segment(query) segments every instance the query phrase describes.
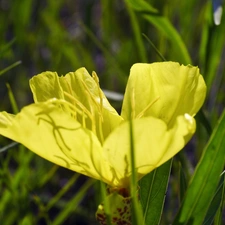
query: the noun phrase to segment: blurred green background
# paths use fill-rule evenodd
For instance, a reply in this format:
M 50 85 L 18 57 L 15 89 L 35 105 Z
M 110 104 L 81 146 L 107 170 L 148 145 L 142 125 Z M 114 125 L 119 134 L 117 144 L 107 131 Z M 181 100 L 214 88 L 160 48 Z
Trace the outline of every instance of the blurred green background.
M 14 94 L 18 110 L 33 101 L 28 82 L 32 76 L 47 70 L 56 71 L 61 75 L 85 66 L 89 72 L 96 71 L 100 80 L 100 85 L 104 89 L 120 93 L 124 93 L 126 83 L 130 68 L 136 62 L 150 62 L 163 61 L 149 41 L 151 41 L 165 59 L 198 66 L 206 81 L 208 89 L 207 98 L 203 110 L 210 127 L 214 127 L 224 107 L 225 99 L 225 66 L 224 62 L 225 26 L 225 16 L 223 15 L 220 25 L 216 26 L 213 20 L 213 10 L 211 1 L 149 0 L 145 1 L 123 0 L 47 0 L 43 1 L 35 0 L 0 0 L 0 95 L 1 101 L 0 110 L 16 113 L 17 109 L 12 104 L 9 93 Z M 0 225 L 53 224 L 80 224 L 97 224 L 94 214 L 101 199 L 99 182 L 78 175 L 73 172 L 58 167 L 34 155 L 22 146 L 17 145 L 0 152 Z M 162 224 L 169 224 L 173 219 L 178 207 L 178 201 L 177 170 L 180 160 L 187 165 L 186 169 L 187 177 L 192 173 L 201 155 L 203 149 L 209 137 L 207 126 L 203 126 L 202 122 L 198 119 L 198 130 L 193 140 L 186 148 L 184 161 L 179 157 L 175 158 L 164 211 L 162 217 Z M 13 142 L 0 136 L 0 149 Z M 122 103 L 112 99 L 112 103 L 119 111 Z

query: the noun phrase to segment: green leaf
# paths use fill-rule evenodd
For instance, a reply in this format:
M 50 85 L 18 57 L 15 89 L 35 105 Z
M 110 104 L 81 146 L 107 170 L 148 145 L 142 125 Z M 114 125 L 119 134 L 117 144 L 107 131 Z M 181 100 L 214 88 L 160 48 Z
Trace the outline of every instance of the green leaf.
M 14 114 L 15 112 L 15 114 L 19 112 L 19 109 L 14 95 L 12 91 L 11 86 L 7 83 L 6 85 L 8 90 L 8 94 L 10 101 L 13 111 Z
M 0 149 L 0 153 L 6 151 L 10 149 L 18 144 L 17 142 L 11 142 L 11 143 L 1 148 Z
M 151 5 L 146 2 L 139 0 L 138 2 L 133 0 L 125 0 L 130 6 L 131 7 L 142 14 L 143 18 L 154 25 L 158 30 L 170 40 L 173 45 L 175 49 L 179 49 L 179 51 L 176 51 L 177 57 L 181 63 L 187 64 L 191 64 L 191 59 L 187 49 L 181 37 L 178 32 L 167 18 L 163 16 L 158 13 L 157 9 L 153 8 Z
M 138 11 L 152 13 L 157 13 L 158 11 L 158 10 L 149 4 L 145 1 L 141 0 L 126 0 L 128 4 L 129 3 L 132 7 L 132 8 Z
M 210 2 L 207 6 L 206 11 L 206 16 L 208 17 L 203 27 L 202 43 L 200 47 L 200 53 L 199 57 L 201 61 L 202 65 L 201 68 L 204 70 L 202 71 L 205 75 L 205 79 L 209 91 L 214 83 L 216 83 L 214 93 L 218 92 L 217 91 L 217 84 L 219 87 L 220 81 L 221 83 L 222 76 L 218 76 L 221 72 L 217 72 L 220 65 L 224 47 L 225 40 L 225 36 L 223 34 L 225 27 L 225 16 L 222 16 L 221 24 L 219 26 L 215 26 L 212 22 L 211 20 L 211 16 L 212 10 Z
M 224 211 L 223 211 L 225 207 L 225 176 L 223 176 L 223 184 L 222 193 L 220 197 L 221 199 L 221 203 L 218 210 L 217 211 L 216 215 L 214 219 L 214 225 L 221 225 L 222 223 Z M 225 169 L 223 172 L 224 175 L 225 171 Z
M 182 201 L 184 197 L 185 192 L 187 188 L 187 181 L 185 176 L 185 172 L 184 172 L 181 164 L 179 164 L 179 184 L 180 194 L 179 192 L 180 201 Z
M 0 52 L 0 57 L 2 57 L 5 53 L 6 52 L 9 50 L 10 50 L 10 49 L 15 42 L 16 40 L 16 38 L 14 38 L 6 44 L 1 47 Z
M 219 122 L 212 135 L 207 146 L 204 151 L 203 155 L 192 178 L 182 204 L 173 224 L 174 225 L 196 225 L 203 224 L 204 219 L 215 193 L 220 177 L 224 164 L 224 160 L 225 148 L 224 149 L 225 141 L 224 137 L 225 135 L 225 110 Z
M 170 40 L 173 45 L 174 48 L 179 49 L 176 53 L 180 63 L 188 64 L 192 64 L 192 61 L 189 54 L 184 42 L 178 32 L 167 18 L 163 16 L 156 14 L 158 15 L 152 14 L 146 14 L 148 15 L 144 15 L 144 18 L 151 23 L 164 35 Z
M 141 62 L 145 62 L 149 61 L 147 59 L 146 48 L 145 48 L 141 33 L 140 29 L 140 23 L 138 21 L 136 14 L 135 14 L 133 9 L 127 4 L 126 3 L 126 7 L 129 14 L 130 19 L 132 26 L 134 36 L 136 45 Z M 145 3 L 147 4 L 148 3 L 144 2 Z
M 216 214 L 221 204 L 223 198 L 222 197 L 223 192 L 224 184 L 225 173 L 222 174 L 219 184 L 212 201 L 211 200 L 211 204 L 209 208 L 203 224 L 204 225 L 211 225 L 213 222 Z
M 88 190 L 93 184 L 95 181 L 96 180 L 88 179 L 83 185 L 81 189 L 80 187 L 80 191 L 73 196 L 72 196 L 70 200 L 63 209 L 52 222 L 52 225 L 59 225 L 63 223 L 71 214 L 73 211 L 74 213 L 76 209 L 79 205 L 81 201 L 84 197 Z
M 21 64 L 23 62 L 20 61 L 18 61 L 14 63 L 4 69 L 0 71 L 0 76 L 7 72 L 13 68 Z
M 167 191 L 168 182 L 171 168 L 172 160 L 170 160 L 164 164 L 160 167 L 156 169 L 141 179 L 139 183 L 140 185 L 140 200 L 143 208 L 143 212 L 145 223 L 145 224 L 158 225 L 160 222 L 162 212 L 164 204 L 166 189 Z

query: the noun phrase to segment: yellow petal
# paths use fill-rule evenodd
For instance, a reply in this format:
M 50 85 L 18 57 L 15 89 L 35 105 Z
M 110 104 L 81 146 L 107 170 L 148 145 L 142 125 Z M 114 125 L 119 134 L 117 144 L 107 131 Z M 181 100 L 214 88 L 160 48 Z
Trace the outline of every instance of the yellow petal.
M 94 72 L 92 77 L 85 68 L 80 68 L 74 72 L 70 72 L 64 76 L 58 77 L 57 73 L 53 72 L 44 72 L 30 79 L 30 86 L 33 93 L 35 103 L 36 102 L 42 102 L 54 98 L 60 99 L 64 99 L 74 105 L 74 110 L 84 111 L 87 117 L 86 120 L 86 127 L 91 130 L 93 127 L 97 127 L 96 132 L 99 138 L 102 142 L 114 128 L 123 120 L 116 111 L 110 104 L 102 91 L 99 86 L 98 79 L 97 75 Z M 82 124 L 82 118 L 78 117 L 77 120 Z
M 126 119 L 130 118 L 130 108 L 134 109 L 134 117 L 147 116 L 153 116 L 162 119 L 168 124 L 172 125 L 175 121 L 177 116 L 187 113 L 193 116 L 195 115 L 202 105 L 204 101 L 206 93 L 206 85 L 197 67 L 180 65 L 179 63 L 171 62 L 160 62 L 162 63 L 142 64 L 134 64 L 131 69 L 125 94 L 122 110 L 122 117 Z
M 29 80 L 31 90 L 33 94 L 34 101 L 37 102 L 43 102 L 48 100 L 52 98 L 63 99 L 64 99 L 64 95 L 63 90 L 59 82 L 59 78 L 56 72 L 53 72 L 47 71 L 33 77 Z
M 192 136 L 195 131 L 195 120 L 187 114 L 177 117 L 173 127 L 169 129 L 164 121 L 153 117 L 149 117 L 133 120 L 133 135 L 134 139 L 135 163 L 139 179 L 156 168 L 158 167 L 171 158 L 179 151 L 180 151 Z M 115 186 L 123 187 L 128 185 L 131 172 L 130 149 L 130 138 L 129 129 L 130 123 L 126 121 L 116 129 L 113 132 L 106 140 L 103 147 L 104 147 L 106 157 L 114 171 L 116 178 L 113 182 Z
M 102 121 L 103 130 L 103 135 L 105 139 L 111 131 L 123 120 L 118 114 L 116 110 L 111 106 L 102 90 L 100 89 L 99 82 L 97 75 L 93 72 L 92 77 L 85 68 L 81 68 L 73 72 L 69 73 L 64 77 L 60 77 L 60 83 L 63 89 L 67 94 L 64 98 L 74 104 L 74 98 L 78 99 L 87 110 L 93 115 L 95 115 L 96 125 L 97 127 Z
M 45 103 L 33 104 L 23 108 L 21 112 L 15 116 L 9 114 L 5 112 L 0 113 L 0 134 L 24 145 L 29 149 L 40 156 L 54 163 L 88 176 L 105 181 L 111 180 L 110 168 L 103 158 L 102 147 L 97 138 L 92 132 L 86 129 L 82 128 L 81 124 L 79 123 L 55 105 L 48 102 Z

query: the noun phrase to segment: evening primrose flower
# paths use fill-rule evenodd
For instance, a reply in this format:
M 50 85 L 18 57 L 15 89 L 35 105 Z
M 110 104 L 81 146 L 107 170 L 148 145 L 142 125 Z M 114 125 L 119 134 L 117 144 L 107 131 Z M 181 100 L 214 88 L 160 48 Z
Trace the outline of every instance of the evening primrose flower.
M 131 69 L 123 102 L 121 115 L 112 107 L 99 86 L 99 79 L 94 71 L 91 77 L 86 69 L 82 68 L 59 77 L 55 72 L 45 72 L 33 77 L 30 81 L 30 85 L 35 103 L 25 107 L 16 116 L 5 112 L 0 112 L 0 134 L 24 145 L 33 152 L 54 163 L 90 177 L 101 180 L 112 187 L 125 188 L 129 186 L 130 177 L 132 172 L 131 167 L 130 146 L 130 121 L 132 120 L 134 143 L 136 172 L 139 179 L 161 165 L 172 157 L 185 146 L 195 132 L 196 126 L 194 117 L 202 105 L 205 98 L 206 90 L 205 83 L 197 67 L 186 66 L 173 62 L 164 62 L 149 64 L 134 64 Z

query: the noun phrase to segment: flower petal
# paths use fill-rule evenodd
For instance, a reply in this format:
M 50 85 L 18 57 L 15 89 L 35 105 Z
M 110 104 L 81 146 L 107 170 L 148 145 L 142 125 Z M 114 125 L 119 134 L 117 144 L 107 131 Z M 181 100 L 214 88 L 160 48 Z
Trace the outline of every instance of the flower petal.
M 172 125 L 175 121 L 177 116 L 187 113 L 193 116 L 195 115 L 202 105 L 206 94 L 206 85 L 197 67 L 180 65 L 179 63 L 171 62 L 160 62 L 162 63 L 142 64 L 134 64 L 131 69 L 130 75 L 126 89 L 122 110 L 122 116 L 125 120 L 130 118 L 130 110 L 131 106 L 135 113 L 135 118 L 143 116 L 153 116 L 162 119 L 168 124 Z
M 123 120 L 121 116 L 119 116 L 115 109 L 111 106 L 104 94 L 100 88 L 98 82 L 98 77 L 94 72 L 92 77 L 85 68 L 80 68 L 74 72 L 70 72 L 64 76 L 58 77 L 57 73 L 53 72 L 44 72 L 30 79 L 30 86 L 33 93 L 34 101 L 37 102 L 42 102 L 54 98 L 60 99 L 64 99 L 72 104 L 75 108 L 79 108 L 79 110 L 88 112 L 94 118 L 86 118 L 86 127 L 91 130 L 93 126 L 99 126 L 101 122 L 102 130 L 96 130 L 98 136 L 100 140 L 106 138 L 111 131 Z M 77 118 L 80 123 L 82 118 Z
M 47 71 L 45 72 L 44 72 L 31 78 L 29 82 L 30 83 L 30 87 L 33 94 L 34 102 L 44 102 L 52 98 L 63 99 L 64 99 L 64 95 L 63 90 L 60 84 L 59 79 L 59 78 L 56 72 L 53 72 Z
M 173 126 L 170 130 L 167 126 L 166 123 L 159 119 L 152 117 L 147 117 L 139 119 L 135 119 L 133 122 L 133 133 L 134 141 L 135 161 L 138 177 L 139 179 L 161 165 L 168 160 L 173 157 L 176 153 L 182 149 L 192 136 L 195 131 L 195 119 L 186 113 L 185 116 L 178 116 Z M 130 123 L 126 121 L 116 129 L 113 132 L 106 140 L 103 147 L 105 152 L 106 157 L 117 176 L 114 180 L 114 186 L 123 187 L 129 185 L 129 178 L 131 174 L 130 147 Z
M 80 68 L 73 73 L 69 73 L 64 77 L 60 77 L 60 82 L 63 89 L 67 93 L 77 99 L 84 105 L 86 109 L 96 116 L 96 121 L 97 125 L 100 115 L 100 113 L 103 117 L 102 119 L 103 133 L 105 139 L 111 131 L 123 120 L 122 118 L 112 106 L 111 106 L 102 90 L 100 89 L 97 75 L 93 72 L 92 77 L 85 68 Z M 72 101 L 72 98 L 66 98 L 67 101 Z
M 21 112 L 15 116 L 4 112 L 0 113 L 0 134 L 24 145 L 33 152 L 54 163 L 67 168 L 88 176 L 105 181 L 111 180 L 110 168 L 103 158 L 102 147 L 97 138 L 92 132 L 86 129 L 82 128 L 82 125 L 55 105 L 47 102 L 45 103 L 33 104 L 23 108 Z

